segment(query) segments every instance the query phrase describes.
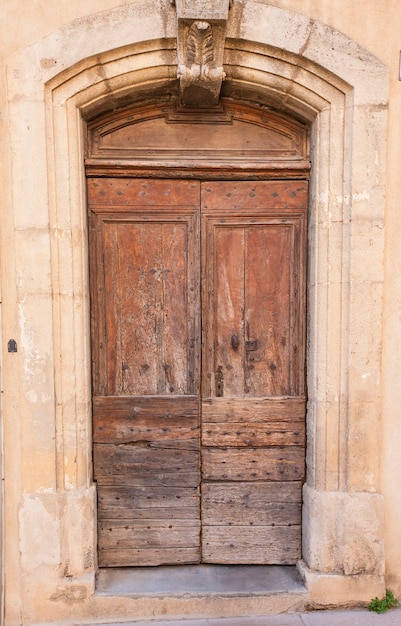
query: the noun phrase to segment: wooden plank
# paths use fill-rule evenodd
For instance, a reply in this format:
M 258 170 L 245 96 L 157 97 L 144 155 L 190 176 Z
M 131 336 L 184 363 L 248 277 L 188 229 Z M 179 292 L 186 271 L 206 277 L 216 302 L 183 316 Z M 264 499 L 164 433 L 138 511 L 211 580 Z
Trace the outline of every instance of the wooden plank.
M 135 178 L 121 178 L 113 176 L 109 178 L 89 178 L 87 184 L 89 205 L 98 207 L 105 205 L 131 209 L 135 207 L 154 207 L 161 206 L 174 208 L 178 206 L 199 206 L 199 182 L 190 180 L 171 180 Z
M 245 277 L 245 307 L 244 314 L 247 342 L 256 344 L 255 349 L 245 351 L 245 393 L 252 397 L 291 395 L 290 360 L 292 356 L 290 314 L 292 304 L 291 300 L 295 295 L 294 287 L 297 283 L 292 276 L 296 268 L 292 262 L 291 245 L 292 240 L 291 233 L 293 226 L 287 223 L 278 225 L 248 226 L 246 230 Z
M 204 180 L 248 181 L 252 180 L 279 179 L 281 182 L 283 178 L 305 180 L 309 179 L 310 165 L 310 160 L 295 162 L 263 162 L 253 159 L 244 163 L 236 162 L 234 168 L 231 162 L 217 163 L 213 160 L 206 158 L 203 164 L 199 166 L 199 157 L 194 158 L 192 162 L 173 155 L 173 159 L 162 162 L 157 160 L 151 161 L 145 158 L 127 161 L 119 161 L 103 158 L 99 162 L 95 159 L 85 159 L 87 177 L 102 177 L 111 175 L 118 178 L 137 177 L 146 177 L 152 179 L 158 179 L 162 177 L 169 179 L 193 179 L 194 175 L 192 168 L 196 168 Z
M 301 557 L 301 526 L 211 526 L 205 525 L 202 529 L 202 561 L 209 563 L 232 564 L 279 564 L 286 565 L 295 564 Z
M 160 338 L 162 345 L 160 351 L 162 357 L 158 365 L 162 369 L 160 378 L 163 382 L 159 388 L 159 393 L 189 394 L 199 392 L 199 331 L 200 327 L 199 294 L 199 269 L 196 262 L 199 258 L 199 234 L 197 226 L 197 219 L 194 218 L 189 226 L 183 230 L 178 224 L 172 228 L 164 223 L 163 230 L 163 272 L 162 276 L 163 290 L 163 326 Z
M 108 374 L 108 394 L 136 394 L 141 395 L 158 393 L 158 343 L 160 331 L 160 308 L 162 300 L 158 275 L 162 270 L 161 251 L 161 224 L 121 223 L 105 223 L 104 261 L 105 288 L 108 295 L 106 302 Z
M 271 480 L 276 481 L 295 481 L 303 479 L 305 470 L 304 447 L 292 447 L 250 448 L 203 448 L 202 453 L 202 476 L 204 480 L 249 481 Z
M 202 523 L 206 525 L 267 526 L 301 525 L 302 490 L 302 482 L 279 482 L 275 483 L 253 482 L 228 483 L 202 483 Z
M 220 423 L 216 424 L 204 423 L 202 429 L 202 444 L 205 446 L 234 446 L 239 447 L 250 446 L 254 447 L 283 446 L 297 446 L 305 444 L 305 425 L 303 421 L 292 423 L 286 422 L 275 422 L 269 421 L 265 423 Z
M 244 370 L 243 366 L 244 356 L 244 322 L 243 318 L 244 306 L 244 273 L 245 269 L 244 248 L 244 229 L 236 226 L 229 228 L 213 228 L 213 242 L 214 254 L 212 270 L 209 283 L 209 289 L 213 292 L 214 296 L 212 307 L 210 311 L 210 333 L 214 338 L 215 349 L 213 370 L 214 378 L 214 388 L 211 395 L 220 396 L 227 396 L 237 395 L 244 386 Z M 233 336 L 239 344 L 235 349 L 232 344 Z
M 99 545 L 98 556 L 99 567 L 124 567 L 155 566 L 173 564 L 195 564 L 200 562 L 200 553 L 198 547 L 190 548 L 164 548 L 160 549 L 156 548 L 150 550 L 146 549 L 130 549 L 123 547 L 116 549 L 105 549 Z
M 231 423 L 276 421 L 289 422 L 293 421 L 298 422 L 305 419 L 306 403 L 305 397 L 290 397 L 269 397 L 255 398 L 251 401 L 247 398 L 226 397 L 224 398 L 204 398 L 202 401 L 202 423 Z
M 120 119 L 114 128 L 111 124 L 104 125 L 98 130 L 91 146 L 91 153 L 109 157 L 131 159 L 147 156 L 150 161 L 157 159 L 166 159 L 166 153 L 172 158 L 188 159 L 190 155 L 205 158 L 205 152 L 210 154 L 217 163 L 225 158 L 239 158 L 246 161 L 253 157 L 278 160 L 289 159 L 299 159 L 304 150 L 302 130 L 294 126 L 284 125 L 281 121 L 266 126 L 260 122 L 260 118 L 249 123 L 249 117 L 245 122 L 244 113 L 239 114 L 240 119 L 236 119 L 236 112 L 231 109 L 228 113 L 215 114 L 210 111 L 194 111 L 183 114 L 170 110 L 167 114 L 167 107 L 163 106 L 163 112 L 156 111 L 148 118 L 141 119 L 141 113 L 127 114 L 126 124 Z M 179 120 L 179 124 L 170 123 Z
M 125 521 L 130 520 L 130 524 L 124 526 L 126 530 L 134 528 L 145 529 L 157 528 L 166 525 L 170 528 L 181 526 L 196 527 L 200 526 L 199 503 L 199 490 L 192 488 L 185 488 L 172 486 L 168 487 L 105 487 L 101 486 L 98 491 L 99 505 L 99 512 L 98 519 L 100 526 L 104 529 L 108 523 L 111 530 L 115 527 L 122 528 Z M 160 514 L 164 510 L 164 516 Z
M 108 486 L 99 485 L 97 490 L 98 498 L 98 519 L 119 519 L 123 518 L 164 520 L 169 519 L 190 519 L 195 520 L 199 519 L 199 493 L 197 488 L 176 487 L 172 488 L 160 487 L 139 487 L 114 485 Z
M 230 181 L 209 181 L 201 184 L 202 208 L 205 213 L 213 214 L 217 211 L 227 213 L 245 209 L 249 211 L 253 209 L 257 211 L 266 213 L 268 209 L 280 210 L 307 209 L 308 205 L 308 181 L 273 181 L 234 182 Z
M 115 518 L 121 517 L 120 512 L 124 510 L 127 512 L 126 517 L 130 517 L 138 511 L 143 511 L 152 516 L 149 510 L 158 509 L 163 509 L 167 517 L 170 510 L 186 510 L 185 518 L 198 519 L 199 499 L 199 493 L 196 487 L 187 488 L 179 486 L 163 486 L 121 487 L 117 485 L 115 486 L 99 486 L 98 491 L 98 495 L 99 507 L 105 514 L 108 509 L 111 513 L 115 508 L 116 512 Z M 108 517 L 112 518 L 115 516 L 110 513 L 109 515 L 102 515 L 102 517 Z M 143 517 L 142 512 L 138 517 Z
M 197 488 L 189 488 L 173 486 L 121 487 L 117 486 L 98 486 L 99 518 L 121 518 L 124 511 L 126 518 L 142 518 L 147 515 L 152 519 L 154 510 L 163 510 L 166 518 L 170 517 L 170 511 L 174 510 L 174 517 L 179 518 L 178 511 L 186 511 L 182 518 L 197 520 L 199 516 L 199 493 Z M 155 518 L 158 519 L 158 513 Z
M 91 327 L 92 371 L 92 388 L 94 394 L 102 394 L 107 393 L 107 356 L 105 340 L 106 334 L 105 302 L 106 296 L 104 285 L 104 276 L 99 278 L 99 268 L 101 268 L 103 263 L 103 247 L 102 224 L 97 215 L 90 212 L 89 217 L 89 264 L 90 270 L 89 274 L 91 295 L 91 305 L 90 309 Z
M 152 548 L 161 548 L 165 547 L 172 548 L 196 548 L 199 544 L 200 524 L 200 520 L 145 520 L 113 519 L 111 520 L 101 520 L 98 525 L 98 531 L 100 536 L 100 540 L 104 549 L 115 548 L 124 546 L 125 549 Z
M 157 520 L 108 519 L 98 521 L 98 527 L 99 555 L 101 560 L 114 553 L 115 563 L 122 566 L 129 553 L 130 555 L 130 565 L 135 566 L 168 563 L 176 563 L 180 562 L 178 555 L 183 550 L 186 554 L 185 559 L 189 558 L 194 562 L 199 562 L 200 544 L 200 520 L 177 519 Z
M 94 444 L 94 479 L 104 485 L 118 484 L 123 485 L 173 485 L 186 487 L 191 486 L 198 487 L 200 480 L 200 471 L 199 466 L 200 458 L 199 451 L 155 448 L 148 445 L 112 444 Z
M 299 372 L 303 373 L 304 345 L 304 302 L 302 292 L 300 245 L 295 249 L 294 242 L 300 238 L 300 229 L 305 217 L 301 214 L 274 218 L 261 215 L 257 218 L 235 211 L 227 218 L 224 212 L 203 217 L 206 231 L 204 247 L 204 258 L 213 259 L 213 268 L 205 268 L 203 297 L 205 314 L 207 319 L 205 335 L 206 351 L 204 362 L 203 392 L 205 396 L 223 396 L 256 397 L 295 395 L 304 393 L 304 383 Z M 228 198 L 228 205 L 233 200 Z
M 198 450 L 199 446 L 199 398 L 195 396 L 163 397 L 158 396 L 144 397 L 105 396 L 93 398 L 93 438 L 95 443 L 107 443 L 140 442 L 144 445 L 151 443 L 158 447 L 169 447 Z
M 193 389 L 193 375 L 189 386 L 188 381 L 188 370 L 194 372 L 193 351 L 195 342 L 193 318 L 196 294 L 188 289 L 188 256 L 187 247 L 188 227 L 187 223 L 161 222 L 106 223 L 104 230 L 104 268 L 106 299 L 108 383 L 108 394 L 153 395 L 161 393 L 187 394 Z

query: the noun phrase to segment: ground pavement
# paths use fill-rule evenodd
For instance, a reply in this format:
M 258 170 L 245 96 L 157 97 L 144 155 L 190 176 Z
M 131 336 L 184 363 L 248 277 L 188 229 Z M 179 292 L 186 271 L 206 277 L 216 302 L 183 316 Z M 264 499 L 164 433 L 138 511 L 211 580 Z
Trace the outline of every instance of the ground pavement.
M 211 619 L 148 621 L 116 623 L 107 624 L 107 626 L 401 626 L 401 608 L 389 609 L 385 614 L 377 614 L 364 609 L 352 610 L 320 611 L 298 614 L 284 614 L 259 617 L 250 617 Z M 99 626 L 99 623 L 93 623 L 84 626 Z

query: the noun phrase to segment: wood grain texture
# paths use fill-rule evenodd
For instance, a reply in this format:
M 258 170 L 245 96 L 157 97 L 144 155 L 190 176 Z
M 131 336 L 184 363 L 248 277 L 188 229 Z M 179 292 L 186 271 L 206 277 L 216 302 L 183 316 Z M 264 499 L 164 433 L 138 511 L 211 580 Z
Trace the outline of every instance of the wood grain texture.
M 100 520 L 98 524 L 99 562 L 99 566 L 128 565 L 158 565 L 166 563 L 194 563 L 199 562 L 200 556 L 199 546 L 200 542 L 200 519 L 179 519 L 169 518 L 162 520 L 152 519 L 111 519 Z
M 308 142 L 308 129 L 306 125 L 285 116 L 254 106 L 245 105 L 230 99 L 220 99 L 221 109 L 217 111 L 200 109 L 187 111 L 177 110 L 175 102 L 155 102 L 150 105 L 140 104 L 122 111 L 116 111 L 88 123 L 88 157 L 85 162 L 88 169 L 97 164 L 100 171 L 105 170 L 105 163 L 112 167 L 116 176 L 123 167 L 141 166 L 147 174 L 159 164 L 157 174 L 160 178 L 162 167 L 166 168 L 169 163 L 177 163 L 180 176 L 185 175 L 189 160 L 193 168 L 209 163 L 217 167 L 230 164 L 230 176 L 234 176 L 241 167 L 253 162 L 264 164 L 271 176 L 276 169 L 300 166 L 306 172 L 310 168 Z
M 204 562 L 226 564 L 279 564 L 286 565 L 295 564 L 301 556 L 300 526 L 257 526 L 253 527 L 245 526 L 210 526 L 204 525 L 202 529 L 202 558 Z
M 301 396 L 290 397 L 273 397 L 253 398 L 251 402 L 246 398 L 231 397 L 217 398 L 203 398 L 201 403 L 203 423 L 246 423 L 251 421 L 255 423 L 268 421 L 295 422 L 303 421 L 305 417 L 306 403 L 305 397 Z
M 204 480 L 227 481 L 287 481 L 295 481 L 302 480 L 304 476 L 305 466 L 304 447 L 288 447 L 256 448 L 202 448 L 202 476 Z
M 199 458 L 199 451 L 160 448 L 139 442 L 138 444 L 94 444 L 94 477 L 97 482 L 106 485 L 164 485 L 187 486 L 198 486 L 200 481 Z
M 180 206 L 180 213 L 184 212 L 183 207 L 199 207 L 199 183 L 195 181 L 178 180 L 173 182 L 169 180 L 150 180 L 146 178 L 121 178 L 113 176 L 104 178 L 88 178 L 88 201 L 89 207 L 96 207 L 97 211 L 101 211 L 101 206 L 116 207 L 131 211 L 138 209 L 143 212 L 145 207 L 168 207 L 176 210 Z
M 94 474 L 98 487 L 99 561 L 102 566 L 128 566 L 199 562 L 203 534 L 202 559 L 214 563 L 293 563 L 300 557 L 302 484 L 305 470 L 305 262 L 307 181 L 200 182 L 196 181 L 133 179 L 121 176 L 88 180 L 92 309 Z M 201 268 L 200 240 L 204 249 Z
M 202 486 L 202 525 L 219 526 L 225 525 L 232 526 L 284 526 L 301 524 L 301 500 L 302 482 L 269 482 L 209 483 L 205 482 Z
M 233 423 L 203 424 L 202 433 L 202 445 L 210 447 L 212 446 L 223 447 L 227 446 L 234 447 L 251 447 L 288 446 L 305 446 L 305 425 L 303 421 L 293 423 L 266 421 L 265 423 Z
M 222 200 L 220 187 L 226 188 L 223 183 L 215 183 L 215 194 L 222 203 L 203 213 L 204 242 L 203 249 L 204 258 L 212 260 L 204 269 L 203 299 L 208 315 L 204 329 L 206 349 L 204 356 L 203 395 L 249 397 L 299 396 L 304 394 L 304 364 L 305 346 L 304 333 L 305 301 L 303 291 L 305 266 L 299 243 L 305 237 L 305 216 L 298 210 L 288 209 L 288 213 L 272 208 L 270 217 L 246 207 L 233 207 L 234 199 L 229 191 Z M 266 205 L 262 187 L 248 183 L 237 183 L 236 187 L 253 198 L 260 194 L 258 207 Z M 205 183 L 202 187 L 212 190 L 213 186 Z
M 199 398 L 195 396 L 161 397 L 102 396 L 93 398 L 93 438 L 95 443 L 140 443 L 154 447 L 199 450 Z
M 171 547 L 145 549 L 147 548 L 132 549 L 122 546 L 116 549 L 106 548 L 100 542 L 98 550 L 98 557 L 99 567 L 131 567 L 150 566 L 168 565 L 173 564 L 179 565 L 192 564 L 196 564 L 200 562 L 200 555 L 199 548 L 189 548 Z
M 107 486 L 99 485 L 98 490 L 98 519 L 123 519 L 138 520 L 143 519 L 164 520 L 168 519 L 181 520 L 190 520 L 195 521 L 199 520 L 199 492 L 197 488 L 173 487 L 160 486 L 152 487 L 145 487 L 121 486 L 117 485 Z
M 216 211 L 227 215 L 238 211 L 262 215 L 273 215 L 282 210 L 292 212 L 305 210 L 308 206 L 308 183 L 304 181 L 273 181 L 234 182 L 230 181 L 209 181 L 202 185 L 202 210 L 207 215 L 213 215 Z
M 108 370 L 107 387 L 109 394 L 143 395 L 190 393 L 193 384 L 188 379 L 188 372 L 194 370 L 193 353 L 187 349 L 195 340 L 193 333 L 188 335 L 189 328 L 187 321 L 193 307 L 188 301 L 189 292 L 188 287 L 187 228 L 185 224 L 155 222 L 149 223 L 106 223 L 104 230 L 104 263 L 105 289 L 108 294 L 106 302 L 106 337 Z
M 103 486 L 101 483 L 98 487 L 98 528 L 99 562 L 105 566 L 112 563 L 121 565 L 126 562 L 127 554 L 131 555 L 129 565 L 158 564 L 165 562 L 178 563 L 177 559 L 173 557 L 173 549 L 186 549 L 187 555 L 185 559 L 196 563 L 199 559 L 200 539 L 199 492 L 198 488 L 184 488 L 180 486 L 156 486 L 148 485 L 139 487 Z M 188 557 L 188 549 L 192 556 Z

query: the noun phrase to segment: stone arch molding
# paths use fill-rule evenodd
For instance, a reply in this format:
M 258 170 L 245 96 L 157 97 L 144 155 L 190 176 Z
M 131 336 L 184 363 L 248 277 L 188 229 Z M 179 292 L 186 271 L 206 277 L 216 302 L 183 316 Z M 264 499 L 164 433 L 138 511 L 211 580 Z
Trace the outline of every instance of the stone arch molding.
M 228 19 L 224 56 L 223 94 L 270 106 L 310 123 L 312 162 L 309 265 L 308 378 L 309 393 L 307 475 L 303 521 L 304 536 L 302 572 L 307 582 L 311 601 L 333 603 L 343 599 L 364 600 L 383 592 L 383 535 L 377 445 L 380 416 L 380 342 L 384 197 L 387 70 L 380 61 L 343 35 L 309 18 L 267 5 L 265 1 L 234 0 Z M 22 569 L 34 596 L 43 597 L 43 580 L 33 574 L 37 558 L 29 547 L 31 527 L 35 527 L 35 554 L 43 554 L 42 565 L 49 570 L 45 597 L 52 597 L 77 579 L 88 599 L 93 585 L 96 541 L 93 528 L 95 496 L 91 480 L 89 319 L 85 209 L 83 128 L 85 118 L 127 102 L 175 93 L 177 78 L 175 9 L 168 0 L 140 0 L 81 19 L 38 41 L 9 60 L 8 68 L 8 111 L 13 132 L 10 141 L 13 225 L 4 236 L 14 244 L 18 288 L 11 294 L 16 303 L 16 319 L 4 322 L 5 336 L 19 336 L 21 380 L 19 418 L 23 457 L 34 459 L 37 468 L 27 476 L 21 463 L 22 504 L 14 484 L 8 497 L 19 517 Z M 41 437 L 32 431 L 31 415 L 41 411 Z M 39 392 L 32 393 L 32 383 L 41 380 Z M 32 257 L 41 271 L 31 272 Z M 53 617 L 62 607 L 52 602 Z M 5 446 L 11 428 L 5 424 Z M 44 511 L 52 522 L 43 525 Z

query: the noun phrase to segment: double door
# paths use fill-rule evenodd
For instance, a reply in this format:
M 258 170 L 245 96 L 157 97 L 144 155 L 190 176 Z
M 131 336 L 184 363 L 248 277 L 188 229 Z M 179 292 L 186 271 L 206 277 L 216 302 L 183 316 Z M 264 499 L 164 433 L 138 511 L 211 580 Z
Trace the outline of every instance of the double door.
M 94 471 L 98 489 L 98 544 L 100 566 L 133 566 L 200 562 L 232 564 L 293 564 L 301 555 L 301 498 L 305 453 L 305 392 L 304 388 L 305 320 L 305 256 L 307 197 L 307 181 L 206 181 L 101 177 L 87 179 L 90 226 Z

